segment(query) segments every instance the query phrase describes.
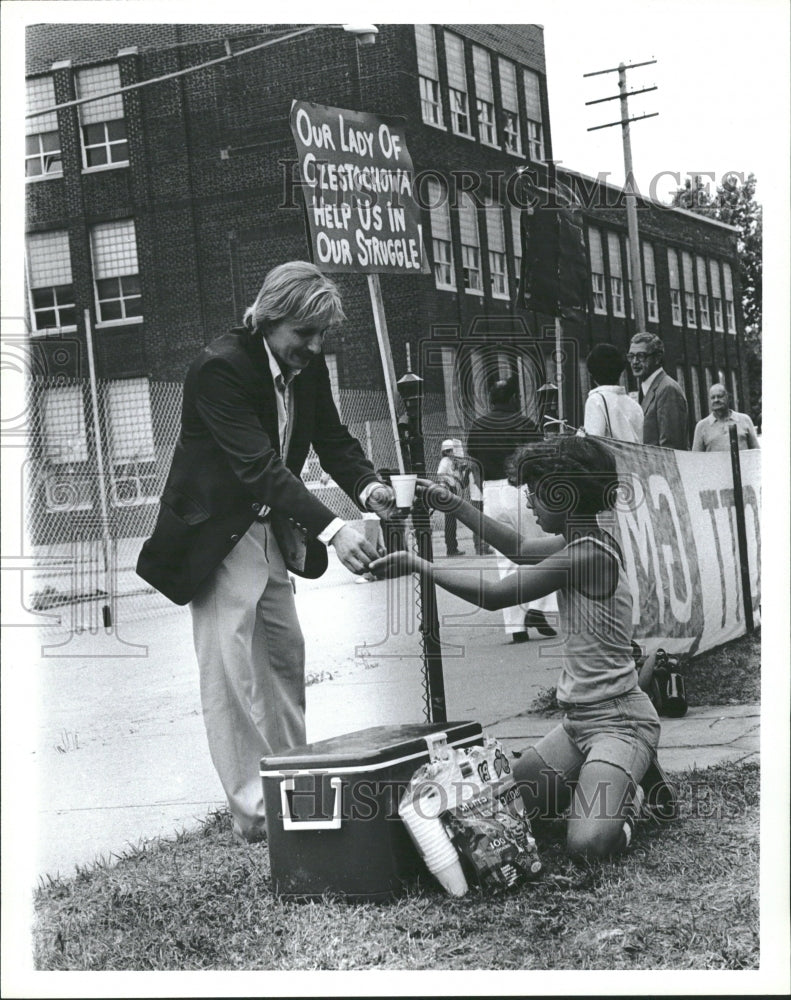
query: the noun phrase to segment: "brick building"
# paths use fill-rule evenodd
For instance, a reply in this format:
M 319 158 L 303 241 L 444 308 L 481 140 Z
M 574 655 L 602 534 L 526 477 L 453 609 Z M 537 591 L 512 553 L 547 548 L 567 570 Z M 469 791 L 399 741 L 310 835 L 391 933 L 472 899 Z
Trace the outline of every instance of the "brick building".
M 153 402 L 158 382 L 181 382 L 188 363 L 205 343 L 240 319 L 271 265 L 309 254 L 301 192 L 295 184 L 295 150 L 288 119 L 292 98 L 404 118 L 421 199 L 431 274 L 381 277 L 396 374 L 406 371 L 408 358 L 424 378 L 427 396 L 435 401 L 437 427 L 461 437 L 472 416 L 486 405 L 487 388 L 498 375 L 518 374 L 525 411 L 540 418 L 540 384 L 554 377 L 552 321 L 515 305 L 520 266 L 519 211 L 509 184 L 519 166 L 553 160 L 543 33 L 537 25 L 381 25 L 375 46 L 359 47 L 351 35 L 330 26 L 261 47 L 295 26 L 227 24 L 40 25 L 27 29 L 28 112 L 67 105 L 27 120 L 27 268 L 30 330 L 40 367 L 47 375 L 78 379 L 87 376 L 85 310 L 91 322 L 97 379 L 107 381 L 102 418 L 113 470 L 132 459 L 149 463 L 146 495 L 155 497 L 161 481 L 154 471 L 166 444 Z M 648 326 L 666 341 L 666 367 L 686 387 L 691 423 L 707 410 L 706 391 L 712 380 L 725 381 L 737 406 L 748 398 L 741 363 L 743 325 L 737 283 L 735 229 L 641 198 L 639 210 Z M 590 269 L 589 310 L 584 322 L 565 329 L 564 405 L 573 424 L 588 390 L 583 359 L 593 343 L 606 339 L 624 348 L 635 328 L 631 310 L 625 212 L 617 189 L 566 171 L 563 176 L 583 201 Z M 384 388 L 366 279 L 340 276 L 348 322 L 326 340 L 328 363 L 339 392 L 371 393 Z M 38 397 L 43 453 L 71 468 L 89 459 L 92 446 L 81 413 L 85 397 L 44 381 Z M 66 425 L 73 438 L 66 457 L 47 437 Z

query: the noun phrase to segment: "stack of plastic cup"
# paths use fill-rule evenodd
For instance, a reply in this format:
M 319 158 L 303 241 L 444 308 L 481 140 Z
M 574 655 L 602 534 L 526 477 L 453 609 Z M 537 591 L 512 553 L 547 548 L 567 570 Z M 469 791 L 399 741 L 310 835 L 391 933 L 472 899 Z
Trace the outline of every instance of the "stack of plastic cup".
M 424 861 L 429 870 L 449 894 L 458 897 L 466 894 L 468 887 L 457 852 L 439 816 L 432 807 L 429 794 L 414 799 L 406 798 L 399 807 L 399 814 Z

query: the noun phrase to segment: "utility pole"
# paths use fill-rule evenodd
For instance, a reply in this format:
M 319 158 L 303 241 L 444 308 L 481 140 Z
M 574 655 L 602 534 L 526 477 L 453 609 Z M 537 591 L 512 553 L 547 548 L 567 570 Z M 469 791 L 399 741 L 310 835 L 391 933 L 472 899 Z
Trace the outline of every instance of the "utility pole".
M 633 302 L 638 333 L 646 330 L 645 307 L 642 274 L 642 261 L 636 207 L 636 186 L 633 172 L 629 122 L 657 116 L 659 113 L 652 113 L 629 119 L 628 96 L 649 92 L 658 89 L 654 86 L 627 93 L 626 70 L 654 64 L 656 59 L 627 66 L 623 63 L 614 68 L 583 74 L 584 78 L 617 71 L 619 80 L 619 94 L 608 97 L 586 102 L 586 106 L 619 99 L 621 108 L 620 120 L 602 125 L 591 127 L 588 132 L 621 124 L 625 173 L 625 190 L 627 220 L 630 248 L 630 260 L 632 276 Z

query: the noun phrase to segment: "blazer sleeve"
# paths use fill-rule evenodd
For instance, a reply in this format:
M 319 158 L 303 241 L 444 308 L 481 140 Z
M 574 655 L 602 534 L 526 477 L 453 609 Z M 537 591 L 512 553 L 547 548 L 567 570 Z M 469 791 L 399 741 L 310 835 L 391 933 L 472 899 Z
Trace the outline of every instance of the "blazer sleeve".
M 329 473 L 356 505 L 360 506 L 360 492 L 369 482 L 378 482 L 379 478 L 370 462 L 366 457 L 359 442 L 342 422 L 333 398 L 328 373 L 323 358 L 317 374 L 315 424 L 312 436 L 312 443 L 323 469 Z
M 681 392 L 670 385 L 662 392 L 657 394 L 656 402 L 659 445 L 678 450 L 688 450 L 687 412 L 687 404 L 685 398 Z
M 216 443 L 223 452 L 235 477 L 255 499 L 296 519 L 314 536 L 318 535 L 336 515 L 310 492 L 301 480 L 286 467 L 262 425 L 258 409 L 249 388 L 232 365 L 222 358 L 213 358 L 197 371 L 195 406 L 201 419 Z

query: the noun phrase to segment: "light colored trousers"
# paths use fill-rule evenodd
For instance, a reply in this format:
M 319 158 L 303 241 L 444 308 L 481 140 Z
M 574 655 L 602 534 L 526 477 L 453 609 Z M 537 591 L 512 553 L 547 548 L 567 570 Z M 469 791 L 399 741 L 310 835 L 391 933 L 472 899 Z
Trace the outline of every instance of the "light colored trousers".
M 532 511 L 527 507 L 524 490 L 511 485 L 507 479 L 485 481 L 483 490 L 484 504 L 484 514 L 511 527 L 524 539 L 544 537 L 544 533 L 539 526 Z M 557 613 L 557 598 L 553 593 L 524 604 L 503 608 L 505 632 L 509 635 L 525 629 L 524 621 L 526 612 L 531 608 L 546 614 Z M 515 563 L 500 554 L 497 562 L 499 574 L 501 579 L 516 569 Z
M 249 840 L 260 839 L 266 828 L 260 768 L 260 757 L 305 743 L 304 640 L 297 616 L 292 586 L 279 548 L 268 523 L 255 522 L 204 584 L 191 603 L 194 643 L 199 666 L 202 708 L 211 757 L 227 796 L 237 836 Z

